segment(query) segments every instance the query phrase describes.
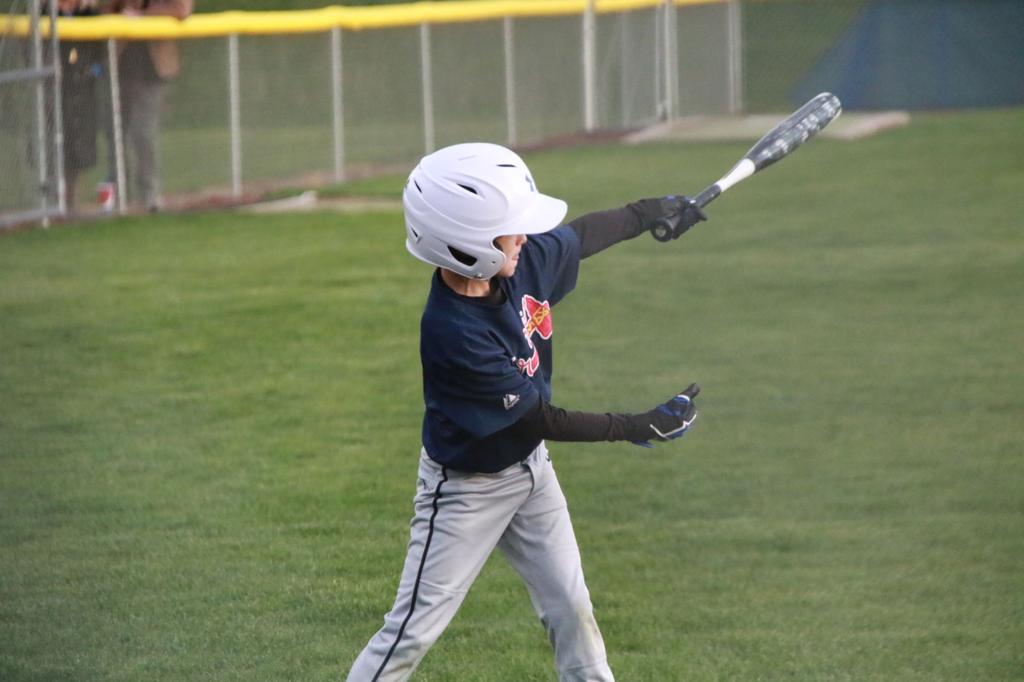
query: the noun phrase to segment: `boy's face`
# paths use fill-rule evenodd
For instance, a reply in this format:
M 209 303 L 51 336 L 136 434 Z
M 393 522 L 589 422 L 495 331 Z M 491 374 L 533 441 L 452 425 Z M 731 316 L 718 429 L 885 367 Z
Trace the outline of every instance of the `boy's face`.
M 519 254 L 523 246 L 527 241 L 527 236 L 521 235 L 506 235 L 495 238 L 495 242 L 506 257 L 505 263 L 495 276 L 499 277 L 509 278 L 513 275 L 518 264 Z

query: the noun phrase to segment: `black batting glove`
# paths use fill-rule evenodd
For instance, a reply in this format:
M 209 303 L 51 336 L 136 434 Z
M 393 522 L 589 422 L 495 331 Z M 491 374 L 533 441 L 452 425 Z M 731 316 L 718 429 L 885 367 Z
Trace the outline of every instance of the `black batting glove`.
M 707 220 L 707 217 L 700 207 L 690 198 L 685 196 L 669 196 L 659 199 L 660 216 L 650 228 L 652 235 L 659 241 L 667 242 L 678 238 L 693 226 L 699 222 Z
M 694 400 L 701 389 L 695 382 L 678 394 L 649 412 L 636 416 L 637 425 L 643 435 L 630 442 L 643 447 L 652 448 L 654 442 L 663 442 L 679 438 L 685 434 L 697 417 L 697 411 Z

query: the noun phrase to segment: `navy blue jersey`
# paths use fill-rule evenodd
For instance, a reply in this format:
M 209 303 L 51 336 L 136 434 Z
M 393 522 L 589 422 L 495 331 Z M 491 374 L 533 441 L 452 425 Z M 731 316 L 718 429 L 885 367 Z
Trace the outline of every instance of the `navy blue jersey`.
M 508 429 L 541 400 L 551 401 L 553 323 L 550 309 L 575 287 L 580 257 L 580 243 L 572 227 L 563 226 L 549 232 L 529 237 L 522 249 L 514 276 L 497 280 L 505 295 L 502 303 L 462 296 L 450 290 L 436 271 L 421 322 L 421 352 L 425 407 L 423 445 L 431 458 L 456 470 L 493 473 L 525 458 L 540 442 Z

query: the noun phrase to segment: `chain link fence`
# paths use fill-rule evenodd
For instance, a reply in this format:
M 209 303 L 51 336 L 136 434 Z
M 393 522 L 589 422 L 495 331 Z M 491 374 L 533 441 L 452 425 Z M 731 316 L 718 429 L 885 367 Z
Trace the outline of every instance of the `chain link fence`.
M 95 211 L 94 187 L 103 189 L 107 208 L 122 211 L 157 207 L 151 191 L 167 206 L 209 202 L 221 197 L 236 201 L 278 186 L 334 182 L 410 161 L 435 148 L 470 139 L 528 148 L 595 131 L 632 129 L 687 112 L 714 113 L 738 110 L 738 1 L 676 4 L 657 0 L 618 0 L 554 12 L 544 3 L 521 3 L 538 16 L 524 12 L 346 28 L 343 21 L 319 30 L 267 27 L 259 21 L 300 14 L 312 16 L 340 8 L 304 13 L 195 15 L 185 22 L 148 20 L 117 24 L 118 17 L 60 20 L 65 42 L 96 47 L 88 53 L 98 77 L 94 104 L 99 122 L 92 133 L 98 152 L 96 162 L 71 181 L 79 186 L 79 207 Z M 132 62 L 148 58 L 143 45 L 163 35 L 176 36 L 181 68 L 174 78 L 162 80 L 154 135 L 156 190 L 147 190 L 132 118 L 140 116 L 126 90 L 149 66 Z M 0 208 L 9 221 L 26 215 L 17 204 L 39 202 L 30 190 L 38 163 L 26 152 L 3 168 L 6 202 Z M 5 134 L 24 148 L 34 125 L 31 86 L 20 82 L 6 87 L 18 125 L 5 123 Z M 5 44 L 21 58 L 30 39 L 6 31 Z M 30 180 L 8 183 L 16 175 Z
M 667 99 L 681 88 L 666 88 L 666 79 L 685 78 L 676 66 L 666 72 L 664 6 L 654 5 L 644 9 L 598 15 L 595 28 L 593 118 L 588 122 L 584 74 L 584 21 L 580 15 L 505 18 L 445 24 L 437 23 L 359 31 L 336 30 L 305 35 L 239 35 L 182 41 L 183 73 L 170 87 L 163 125 L 165 190 L 171 195 L 212 189 L 238 194 L 295 179 L 341 180 L 386 165 L 407 163 L 430 150 L 471 138 L 526 148 L 592 130 L 622 130 L 646 125 L 668 115 Z M 674 19 L 695 39 L 686 41 L 689 52 L 707 50 L 704 62 L 728 58 L 726 12 L 709 15 L 702 6 L 679 11 Z M 708 113 L 727 111 L 730 101 L 712 75 L 703 74 L 703 91 L 693 90 L 687 97 L 687 109 Z M 688 25 L 683 15 L 690 11 L 705 17 L 698 29 Z M 724 62 L 716 71 L 727 72 Z

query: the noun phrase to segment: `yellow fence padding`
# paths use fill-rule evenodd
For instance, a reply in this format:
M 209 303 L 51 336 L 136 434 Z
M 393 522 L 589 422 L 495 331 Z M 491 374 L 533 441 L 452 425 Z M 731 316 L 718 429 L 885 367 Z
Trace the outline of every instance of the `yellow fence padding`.
M 116 15 L 93 17 L 63 17 L 58 19 L 58 32 L 63 40 L 104 40 L 111 38 L 130 40 L 203 38 L 237 34 L 285 34 L 325 32 L 335 28 L 355 31 L 429 24 L 440 24 L 500 19 L 504 17 L 536 17 L 581 14 L 585 11 L 587 0 L 478 0 L 462 2 L 424 2 L 378 6 L 333 6 L 312 10 L 255 12 L 233 11 L 192 15 L 183 21 L 167 17 L 127 17 Z M 661 0 L 595 0 L 595 10 L 600 14 L 650 8 L 662 4 Z M 26 15 L 0 19 L 0 34 L 26 36 L 29 32 L 29 19 Z M 673 0 L 676 6 L 719 3 L 726 0 Z M 48 36 L 48 22 L 42 21 L 43 34 Z

